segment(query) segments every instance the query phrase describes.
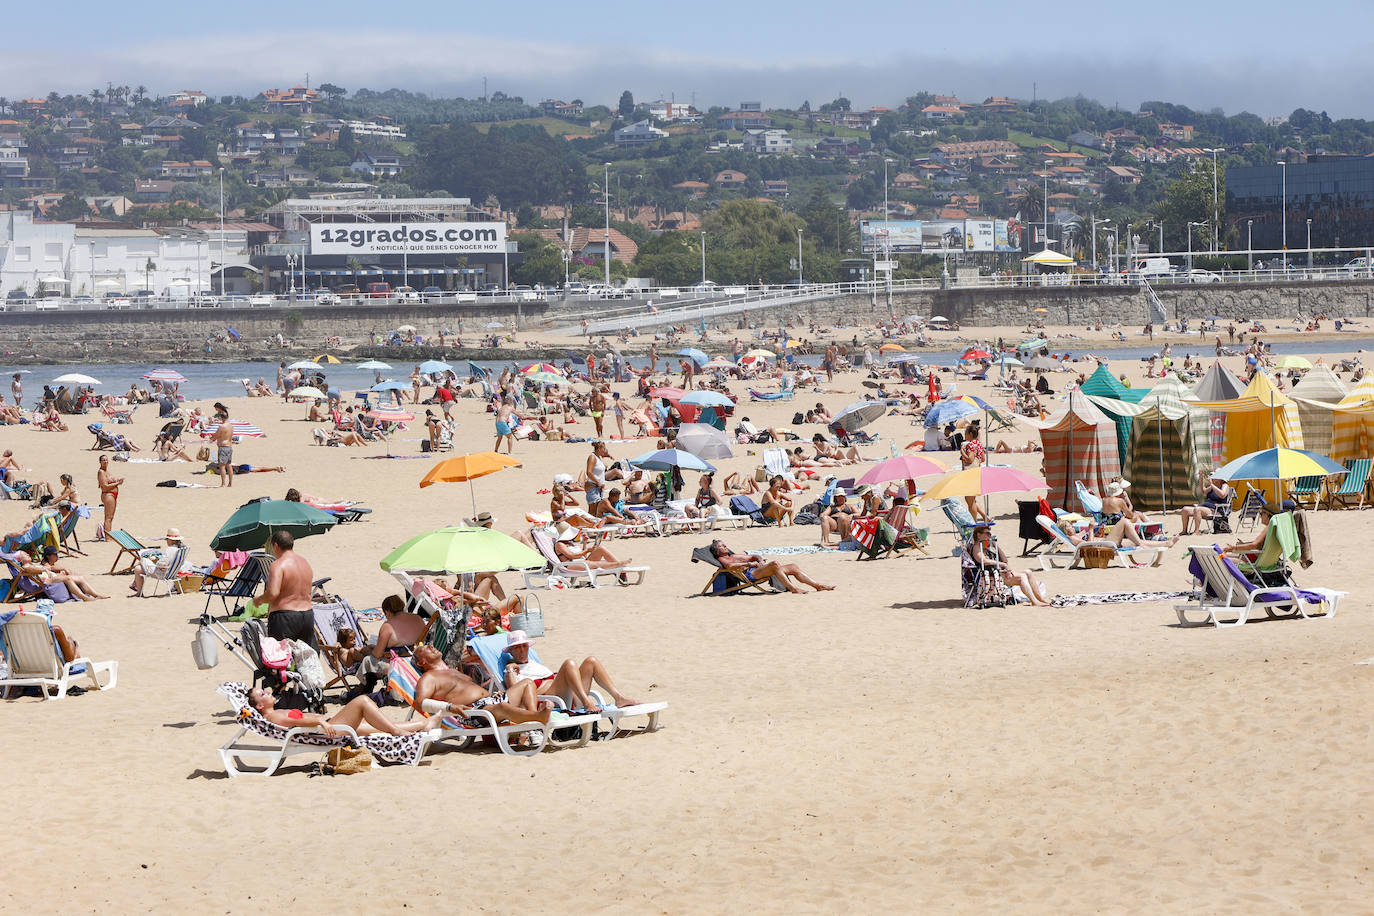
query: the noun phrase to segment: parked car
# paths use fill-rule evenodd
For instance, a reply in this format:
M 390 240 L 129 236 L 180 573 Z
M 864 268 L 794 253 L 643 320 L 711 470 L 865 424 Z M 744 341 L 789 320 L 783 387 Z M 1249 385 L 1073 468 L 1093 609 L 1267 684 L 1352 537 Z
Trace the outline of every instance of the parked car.
M 16 289 L 9 291 L 6 295 L 6 301 L 21 301 L 26 300 L 30 297 L 25 289 Z
M 445 291 L 441 288 L 437 286 L 427 286 L 421 292 L 421 297 L 423 301 L 430 302 L 442 299 L 445 295 Z
M 326 287 L 313 291 L 312 297 L 317 303 L 323 305 L 336 304 L 340 301 L 340 297 Z
M 588 286 L 586 283 L 574 281 L 567 284 L 565 291 L 566 295 L 571 296 L 579 296 L 586 295 L 588 291 Z
M 693 285 L 690 289 L 694 292 L 704 294 L 713 294 L 719 291 L 720 285 L 712 281 L 702 281 Z
M 609 286 L 602 284 L 596 284 L 589 287 L 588 291 L 588 295 L 593 298 L 604 299 L 624 299 L 626 295 L 625 291 L 621 288 Z
M 390 292 L 391 297 L 399 301 L 420 301 L 421 297 L 418 291 L 409 286 L 399 286 Z
M 1370 259 L 1366 257 L 1358 257 L 1343 265 L 1341 269 L 1346 272 L 1353 273 L 1368 274 L 1371 268 Z
M 368 283 L 366 287 L 366 296 L 369 298 L 387 298 L 391 296 L 392 292 L 390 284 L 384 281 Z
M 1184 272 L 1180 277 L 1184 282 L 1193 283 L 1216 283 L 1221 282 L 1221 276 L 1211 271 L 1197 268 Z
M 248 304 L 254 307 L 269 307 L 275 304 L 275 297 L 267 294 L 260 294 L 249 297 Z
M 359 287 L 355 285 L 349 284 L 337 288 L 335 291 L 339 299 L 343 300 L 350 299 L 354 299 L 360 297 L 362 293 Z
M 491 283 L 477 290 L 478 296 L 492 297 L 504 295 L 504 291 L 499 284 Z

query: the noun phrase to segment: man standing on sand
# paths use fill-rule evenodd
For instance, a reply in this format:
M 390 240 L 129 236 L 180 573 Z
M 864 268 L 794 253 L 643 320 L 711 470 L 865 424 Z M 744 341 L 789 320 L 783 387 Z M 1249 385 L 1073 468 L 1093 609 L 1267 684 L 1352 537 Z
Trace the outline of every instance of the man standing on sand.
M 588 400 L 588 408 L 594 423 L 596 436 L 600 438 L 604 435 L 603 430 L 604 413 L 606 409 L 606 399 L 602 389 L 594 385 Z
M 227 486 L 232 487 L 234 474 L 233 461 L 233 443 L 234 429 L 229 420 L 227 412 L 219 411 L 215 414 L 219 425 L 212 439 L 217 447 L 216 463 L 218 464 L 221 488 Z
M 22 381 L 20 373 L 14 373 L 11 387 L 15 406 L 20 408 L 22 399 Z
M 501 403 L 496 410 L 495 419 L 496 442 L 494 450 L 499 454 L 501 444 L 504 439 L 507 443 L 507 454 L 513 454 L 514 432 L 514 426 L 511 421 L 517 417 L 510 397 L 503 397 Z
M 308 562 L 294 551 L 294 538 L 287 530 L 273 531 L 270 543 L 275 560 L 270 568 L 262 599 L 269 609 L 267 625 L 268 635 L 281 639 L 299 639 L 318 651 L 319 647 L 315 636 L 313 606 L 311 595 L 313 572 Z

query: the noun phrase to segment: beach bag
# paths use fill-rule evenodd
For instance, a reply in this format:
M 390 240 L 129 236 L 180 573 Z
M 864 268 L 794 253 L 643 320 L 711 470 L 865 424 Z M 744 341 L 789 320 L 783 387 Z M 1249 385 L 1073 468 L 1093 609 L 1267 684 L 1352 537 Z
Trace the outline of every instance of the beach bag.
M 287 640 L 281 640 L 267 636 L 262 636 L 260 644 L 260 655 L 263 666 L 268 669 L 285 670 L 289 668 L 293 661 L 292 644 Z
M 1225 516 L 1218 513 L 1212 517 L 1212 534 L 1220 534 L 1231 533 L 1232 529 L 1229 516 Z
M 321 769 L 323 775 L 350 775 L 365 772 L 372 768 L 373 758 L 369 749 L 360 747 L 342 747 L 334 748 L 328 751 Z
M 1098 569 L 1107 569 L 1115 552 L 1112 548 L 1091 546 L 1082 548 L 1081 552 L 1085 568 Z
M 218 647 L 216 638 L 212 631 L 206 626 L 201 626 L 193 639 L 192 644 L 193 657 L 197 668 L 203 670 L 216 667 L 218 659 Z
M 513 630 L 523 630 L 529 637 L 541 637 L 545 635 L 545 619 L 541 608 L 527 606 L 525 610 L 511 615 L 509 627 Z

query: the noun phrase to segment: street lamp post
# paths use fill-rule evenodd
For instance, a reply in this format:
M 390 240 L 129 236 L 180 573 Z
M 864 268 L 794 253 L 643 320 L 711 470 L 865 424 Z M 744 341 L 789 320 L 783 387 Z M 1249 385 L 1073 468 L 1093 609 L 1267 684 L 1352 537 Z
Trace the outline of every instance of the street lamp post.
M 797 228 L 797 247 L 798 255 L 797 259 L 798 269 L 798 290 L 800 291 L 803 286 L 803 266 L 802 243 L 802 228 Z M 1309 233 L 1310 231 L 1310 219 L 1309 221 Z
M 224 176 L 224 169 L 222 166 L 219 170 L 219 238 L 220 260 L 220 296 L 224 296 L 224 275 L 225 267 L 224 234 L 225 230 L 224 221 L 224 190 L 223 186 Z
M 1159 250 L 1162 255 L 1164 251 L 1164 239 L 1163 224 L 1162 220 L 1156 221 L 1158 231 L 1159 239 Z
M 1117 248 L 1119 240 L 1117 230 L 1113 229 L 1105 233 L 1111 238 L 1111 269 L 1114 276 L 1116 274 L 1117 260 Z
M 1219 219 L 1218 174 L 1217 152 L 1221 151 L 1217 148 L 1211 148 L 1205 151 L 1212 153 L 1213 165 L 1213 173 L 1212 177 L 1214 204 L 1212 243 L 1211 249 L 1214 254 L 1217 250 L 1218 237 L 1220 232 Z
M 1096 230 L 1099 223 L 1105 227 L 1111 223 L 1111 219 L 1098 219 L 1090 215 L 1091 231 L 1092 238 L 1091 240 L 1092 248 L 1093 268 L 1095 272 L 1100 273 L 1100 266 L 1098 262 L 1097 243 L 1097 237 Z
M 604 264 L 604 283 L 606 287 L 610 288 L 610 258 L 609 219 L 609 165 L 608 161 L 605 165 L 605 175 L 603 185 L 603 192 L 605 207 L 604 244 L 603 260 Z
M 700 248 L 701 262 L 701 281 L 703 285 L 703 292 L 705 288 L 704 285 L 707 281 L 706 270 L 706 235 L 705 231 L 701 231 L 701 244 Z
M 1254 267 L 1253 260 L 1253 250 L 1252 233 L 1253 219 L 1247 219 L 1247 270 L 1253 272 Z
M 884 157 L 884 239 L 885 283 L 887 303 L 891 308 L 892 302 L 892 278 L 890 240 L 890 218 L 888 172 L 888 165 L 892 160 Z
M 288 268 L 288 273 L 289 295 L 294 300 L 296 291 L 295 280 L 295 269 L 297 262 L 297 258 L 295 254 L 288 254 L 286 257 L 286 264 Z
M 1313 265 L 1313 255 L 1311 237 L 1311 232 L 1312 218 L 1306 218 L 1307 254 L 1307 265 L 1310 270 Z
M 1193 268 L 1192 259 L 1192 251 L 1193 253 L 1191 238 L 1192 228 L 1195 226 L 1204 226 L 1208 225 L 1205 221 L 1201 222 L 1189 221 L 1187 225 L 1188 248 L 1187 259 L 1187 269 L 1190 275 Z
M 1286 224 L 1287 203 L 1286 184 L 1286 161 L 1282 161 L 1277 162 L 1281 169 L 1281 215 L 1282 237 L 1282 248 L 1284 252 L 1283 260 L 1285 271 L 1287 268 L 1287 259 L 1286 255 L 1287 247 Z

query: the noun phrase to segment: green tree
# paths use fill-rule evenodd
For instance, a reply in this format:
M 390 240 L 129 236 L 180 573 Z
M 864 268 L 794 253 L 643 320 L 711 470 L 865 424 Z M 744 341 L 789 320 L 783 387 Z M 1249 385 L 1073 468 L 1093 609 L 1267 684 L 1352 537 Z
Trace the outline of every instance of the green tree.
M 776 206 L 753 199 L 729 200 L 705 218 L 704 225 L 708 240 L 707 247 L 710 272 L 716 281 L 730 283 L 748 283 L 760 281 L 782 284 L 796 279 L 793 263 L 796 255 L 797 229 L 805 229 L 802 219 L 794 214 L 785 213 Z
M 49 212 L 49 218 L 58 221 L 71 221 L 92 215 L 90 207 L 81 196 L 74 193 L 67 193 Z
M 318 91 L 322 93 L 328 101 L 334 101 L 347 95 L 347 90 L 341 87 L 331 83 L 323 83 L 318 86 Z
M 553 287 L 561 286 L 563 278 L 563 262 L 561 248 L 538 234 L 531 232 L 517 232 L 511 234 L 511 238 L 518 243 L 523 260 L 511 268 L 512 279 L 518 284 L 533 284 L 538 283 Z
M 623 118 L 628 118 L 633 114 L 635 107 L 634 99 L 632 93 L 628 89 L 623 91 L 620 97 L 617 109 L 618 114 Z
M 1165 186 L 1162 197 L 1155 210 L 1155 218 L 1164 223 L 1166 249 L 1174 251 L 1185 250 L 1188 244 L 1188 222 L 1207 224 L 1192 227 L 1192 246 L 1194 251 L 1209 248 L 1214 237 L 1213 214 L 1213 172 L 1211 159 L 1203 159 L 1191 170 Z M 1225 168 L 1218 162 L 1217 182 L 1218 194 L 1216 203 L 1222 227 L 1226 224 Z
M 640 246 L 634 263 L 636 275 L 650 277 L 659 285 L 670 286 L 686 286 L 698 281 L 701 273 L 701 238 L 699 233 L 691 233 L 674 231 L 662 233 L 652 237 Z

